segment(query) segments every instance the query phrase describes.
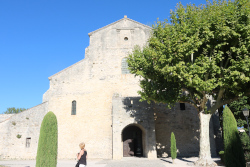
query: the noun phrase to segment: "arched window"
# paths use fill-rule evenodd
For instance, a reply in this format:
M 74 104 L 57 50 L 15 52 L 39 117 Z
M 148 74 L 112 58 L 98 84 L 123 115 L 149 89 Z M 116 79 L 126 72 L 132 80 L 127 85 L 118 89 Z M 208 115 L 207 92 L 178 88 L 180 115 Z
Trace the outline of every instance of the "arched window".
M 128 68 L 127 58 L 123 58 L 122 60 L 121 67 L 122 74 L 130 74 L 130 72 Z
M 72 101 L 72 108 L 71 115 L 76 115 L 76 101 L 74 101 L 76 100 Z

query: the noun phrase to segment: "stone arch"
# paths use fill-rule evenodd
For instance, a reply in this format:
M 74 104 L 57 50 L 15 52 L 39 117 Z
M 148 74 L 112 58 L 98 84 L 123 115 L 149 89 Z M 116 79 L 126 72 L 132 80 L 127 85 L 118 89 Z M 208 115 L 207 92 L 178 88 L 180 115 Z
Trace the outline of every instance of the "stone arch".
M 141 125 L 137 124 L 128 124 L 130 125 L 125 126 L 122 131 L 121 134 L 121 138 L 123 145 L 123 157 L 130 157 L 132 156 L 141 157 L 145 156 L 145 150 L 146 152 L 145 143 L 145 137 L 146 135 L 145 130 Z

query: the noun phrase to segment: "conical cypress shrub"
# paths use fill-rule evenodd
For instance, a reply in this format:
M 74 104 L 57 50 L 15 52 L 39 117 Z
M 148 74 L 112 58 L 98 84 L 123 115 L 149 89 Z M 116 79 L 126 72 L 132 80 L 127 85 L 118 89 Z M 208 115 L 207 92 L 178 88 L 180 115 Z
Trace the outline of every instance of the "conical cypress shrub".
M 38 146 L 36 161 L 36 167 L 56 167 L 57 163 L 57 159 L 58 139 L 58 132 L 57 119 L 54 113 L 52 112 L 48 112 L 44 117 L 44 118 L 41 125 Z
M 226 106 L 223 111 L 223 124 L 224 144 L 224 153 L 225 163 L 226 167 L 244 167 L 246 166 L 244 157 L 244 153 L 242 147 L 241 141 L 238 132 L 237 127 L 237 123 L 230 109 Z
M 176 142 L 174 133 L 172 131 L 171 136 L 171 157 L 173 161 L 174 164 L 174 159 L 176 159 L 177 155 L 177 153 Z

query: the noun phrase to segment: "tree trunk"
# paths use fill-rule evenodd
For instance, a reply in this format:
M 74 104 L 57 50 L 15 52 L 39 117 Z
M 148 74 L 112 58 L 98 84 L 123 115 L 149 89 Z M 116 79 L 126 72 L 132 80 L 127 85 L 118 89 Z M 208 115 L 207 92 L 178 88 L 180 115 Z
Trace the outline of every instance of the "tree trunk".
M 211 116 L 211 114 L 205 114 L 202 112 L 199 113 L 200 121 L 200 147 L 199 158 L 195 163 L 196 166 L 206 166 L 210 167 L 217 166 L 217 164 L 212 160 L 211 156 L 210 145 L 209 128 L 209 124 Z

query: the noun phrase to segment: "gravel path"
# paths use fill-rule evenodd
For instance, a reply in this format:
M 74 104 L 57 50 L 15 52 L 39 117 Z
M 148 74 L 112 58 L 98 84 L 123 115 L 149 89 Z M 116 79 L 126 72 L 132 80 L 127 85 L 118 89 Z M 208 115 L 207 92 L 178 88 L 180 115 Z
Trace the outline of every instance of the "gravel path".
M 172 162 L 171 158 L 163 158 L 154 160 L 150 160 L 146 158 L 138 158 L 133 157 L 129 158 L 124 158 L 120 160 L 110 160 L 92 159 L 88 159 L 88 163 L 87 167 L 188 167 L 193 166 L 193 162 L 197 160 L 199 158 L 195 157 L 183 158 L 178 158 L 176 159 L 174 164 L 172 164 Z M 35 167 L 35 160 L 0 160 L 0 166 L 1 167 L 1 165 L 7 167 Z M 75 167 L 76 161 L 77 160 L 58 160 L 58 162 L 57 167 Z M 219 158 L 213 158 L 213 159 L 218 165 L 222 167 L 221 163 Z

